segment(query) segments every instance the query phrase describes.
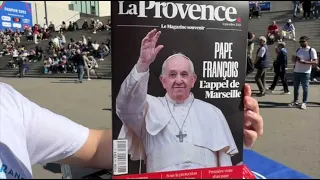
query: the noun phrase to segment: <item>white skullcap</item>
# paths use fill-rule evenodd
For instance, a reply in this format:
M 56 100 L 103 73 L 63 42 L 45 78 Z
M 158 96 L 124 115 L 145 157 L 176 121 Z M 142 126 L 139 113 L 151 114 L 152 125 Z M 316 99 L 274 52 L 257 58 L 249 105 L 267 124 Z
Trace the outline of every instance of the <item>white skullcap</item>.
M 164 74 L 167 63 L 169 59 L 177 56 L 181 56 L 188 60 L 189 60 L 191 68 L 191 70 L 194 74 L 194 67 L 193 63 L 190 58 L 185 55 L 181 53 L 176 53 L 172 55 L 167 58 L 164 62 L 162 66 L 162 73 L 160 74 Z
M 191 61 L 191 59 L 185 55 L 181 53 L 176 53 L 168 57 L 165 61 L 167 61 L 167 60 L 176 56 L 181 56 Z
M 267 41 L 266 37 L 262 36 L 258 38 L 260 39 L 258 40 L 263 40 L 264 42 L 268 42 Z

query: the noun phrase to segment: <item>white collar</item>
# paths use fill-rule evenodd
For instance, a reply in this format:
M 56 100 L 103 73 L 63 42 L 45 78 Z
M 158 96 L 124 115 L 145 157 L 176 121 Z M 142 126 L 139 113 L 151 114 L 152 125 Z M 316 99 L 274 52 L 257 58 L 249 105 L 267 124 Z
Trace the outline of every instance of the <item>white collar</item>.
M 190 94 L 188 98 L 183 102 L 180 102 L 180 103 L 176 101 L 175 101 L 169 97 L 171 96 L 168 95 L 168 93 L 166 93 L 165 97 L 168 101 L 169 102 L 172 104 L 176 105 L 177 104 L 188 104 L 192 102 L 194 98 L 193 92 L 192 94 L 190 91 Z
M 309 45 L 305 47 L 301 47 L 301 49 L 308 50 L 311 48 Z

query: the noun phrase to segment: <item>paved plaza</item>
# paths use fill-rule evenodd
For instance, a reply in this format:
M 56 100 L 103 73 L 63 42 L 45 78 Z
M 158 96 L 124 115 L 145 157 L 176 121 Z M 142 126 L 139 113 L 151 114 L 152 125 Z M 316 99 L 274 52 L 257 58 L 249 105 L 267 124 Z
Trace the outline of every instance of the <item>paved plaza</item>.
M 259 139 L 253 148 L 255 151 L 314 178 L 320 178 L 320 150 L 319 152 L 320 142 L 320 85 L 313 85 L 310 87 L 309 106 L 307 110 L 302 110 L 295 108 L 290 108 L 286 105 L 292 101 L 293 95 L 280 95 L 280 91 L 276 91 L 274 94 L 256 98 L 260 104 L 260 111 L 264 119 L 264 136 Z M 72 120 L 91 128 L 105 129 L 111 127 L 111 80 L 96 80 L 86 81 L 82 84 L 75 84 L 74 80 L 62 79 L 38 79 L 26 78 L 22 79 L 14 78 L 0 78 L 0 81 L 11 85 L 28 98 L 41 106 L 59 114 L 66 116 Z M 58 167 L 44 167 L 36 164 L 33 168 L 34 178 L 46 178 L 61 179 L 61 174 Z M 254 92 L 257 88 L 255 84 L 250 84 Z M 289 89 L 293 92 L 292 87 Z M 281 87 L 276 88 L 281 89 Z

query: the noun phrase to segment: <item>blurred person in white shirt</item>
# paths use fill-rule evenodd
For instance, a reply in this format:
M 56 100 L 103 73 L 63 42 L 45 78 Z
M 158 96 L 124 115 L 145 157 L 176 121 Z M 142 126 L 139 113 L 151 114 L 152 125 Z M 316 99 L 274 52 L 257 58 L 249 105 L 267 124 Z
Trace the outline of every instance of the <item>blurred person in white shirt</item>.
M 48 29 L 47 23 L 46 25 L 44 22 L 43 27 L 43 29 L 46 30 Z
M 59 48 L 60 46 L 60 41 L 58 36 L 57 36 L 53 39 L 52 40 L 54 47 Z
M 97 57 L 99 54 L 99 49 L 100 45 L 95 41 L 94 42 L 93 41 L 91 45 L 93 49 L 93 53 L 94 57 Z
M 65 42 L 66 44 L 66 39 L 64 34 L 63 33 L 62 31 L 61 33 L 60 36 L 61 34 L 60 43 L 60 47 L 64 46 Z
M 291 40 L 296 41 L 295 36 L 295 29 L 294 25 L 291 20 L 292 19 L 288 19 L 287 23 L 284 26 L 282 32 L 282 39 L 283 41 L 285 37 L 288 37 L 288 39 L 293 39 Z
M 294 90 L 294 98 L 293 102 L 289 104 L 289 106 L 294 107 L 295 107 L 299 106 L 298 100 L 299 96 L 299 92 L 300 84 L 301 84 L 303 91 L 303 95 L 302 104 L 301 102 L 300 108 L 305 110 L 307 108 L 307 104 L 309 91 L 309 83 L 312 67 L 317 65 L 318 64 L 318 60 L 317 53 L 315 49 L 309 46 L 308 42 L 309 38 L 306 36 L 301 36 L 299 42 L 301 47 L 297 50 L 295 55 L 292 56 L 292 61 L 295 65 L 294 70 L 294 78 L 293 82 Z
M 82 55 L 83 53 L 84 65 L 85 68 L 84 68 L 87 74 L 88 81 L 91 80 L 90 77 L 90 67 L 89 69 L 90 64 L 90 60 L 88 58 L 88 52 L 83 52 Z
M 99 76 L 96 69 L 98 69 L 98 63 L 96 59 L 92 56 L 89 56 L 88 58 L 90 62 L 88 65 L 89 66 L 89 70 L 90 74 L 95 74 L 99 80 L 101 77 L 102 76 Z
M 93 49 L 96 51 L 97 51 L 100 45 L 96 42 L 98 41 L 94 41 L 92 44 Z
M 81 40 L 84 45 L 87 45 L 87 40 L 85 36 L 82 36 L 82 40 Z

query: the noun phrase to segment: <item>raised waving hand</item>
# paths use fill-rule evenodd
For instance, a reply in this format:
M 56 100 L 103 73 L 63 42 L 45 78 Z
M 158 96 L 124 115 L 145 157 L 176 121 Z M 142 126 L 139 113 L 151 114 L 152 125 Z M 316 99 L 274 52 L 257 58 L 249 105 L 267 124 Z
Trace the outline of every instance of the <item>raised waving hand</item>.
M 158 30 L 154 29 L 148 33 L 143 39 L 141 43 L 140 54 L 140 56 L 137 64 L 137 68 L 138 72 L 144 72 L 148 70 L 150 65 L 155 59 L 160 50 L 165 46 L 161 45 L 156 46 L 161 33 L 161 31 L 156 31 Z

